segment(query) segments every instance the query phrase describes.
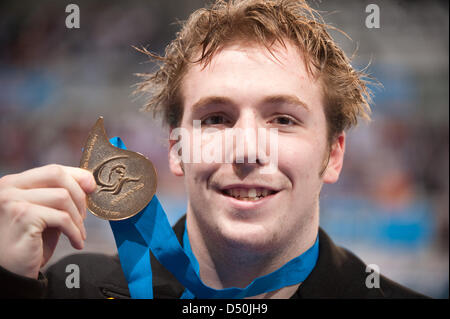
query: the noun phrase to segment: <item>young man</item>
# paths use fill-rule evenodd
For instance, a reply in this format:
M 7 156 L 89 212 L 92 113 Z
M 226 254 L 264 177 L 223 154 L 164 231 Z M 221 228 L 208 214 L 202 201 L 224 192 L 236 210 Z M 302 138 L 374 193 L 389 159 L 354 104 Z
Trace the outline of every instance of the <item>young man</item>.
M 394 298 L 422 297 L 382 276 L 378 289 L 366 286 L 366 265 L 346 249 L 337 247 L 319 226 L 319 196 L 323 183 L 336 183 L 342 168 L 345 150 L 345 130 L 358 122 L 358 117 L 369 118 L 369 92 L 362 74 L 353 69 L 345 55 L 326 32 L 327 27 L 317 14 L 304 1 L 254 1 L 218 2 L 211 9 L 201 9 L 192 14 L 162 58 L 142 50 L 162 62 L 158 72 L 146 75 L 138 91 L 151 93 L 147 108 L 161 114 L 172 132 L 180 127 L 194 137 L 195 121 L 201 122 L 202 146 L 207 146 L 211 140 L 223 140 L 229 129 L 240 130 L 246 146 L 243 152 L 237 152 L 233 143 L 219 145 L 222 154 L 232 154 L 232 161 L 193 161 L 179 154 L 195 148 L 186 141 L 180 149 L 177 139 L 172 139 L 169 154 L 170 169 L 176 176 L 183 176 L 188 197 L 186 216 L 173 227 L 181 243 L 186 224 L 192 251 L 199 263 L 201 281 L 211 288 L 247 287 L 256 278 L 270 274 L 312 247 L 319 237 L 318 257 L 310 274 L 302 282 L 250 297 L 255 298 Z M 89 172 L 75 168 L 51 165 L 4 177 L 0 181 L 0 256 L 2 291 L 10 296 L 77 298 L 125 297 L 130 295 L 118 259 L 100 255 L 84 255 L 70 256 L 50 267 L 45 276 L 38 271 L 49 260 L 61 231 L 70 239 L 74 248 L 81 249 L 85 238 L 83 219 L 86 213 L 85 195 L 95 189 L 95 182 Z M 154 274 L 153 287 L 156 298 L 180 298 L 185 288 L 151 255 Z M 277 147 L 266 152 L 271 159 L 276 152 L 277 166 L 267 175 L 261 170 L 273 164 L 254 147 L 250 147 L 261 128 L 264 133 L 276 128 Z M 79 265 L 82 278 L 79 289 L 66 289 L 64 267 L 71 263 Z

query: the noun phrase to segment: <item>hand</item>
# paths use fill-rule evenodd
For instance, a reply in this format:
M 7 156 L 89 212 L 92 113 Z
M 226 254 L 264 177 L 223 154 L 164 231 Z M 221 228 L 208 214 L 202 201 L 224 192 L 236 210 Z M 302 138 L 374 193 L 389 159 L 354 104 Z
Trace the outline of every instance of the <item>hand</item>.
M 41 267 L 45 265 L 53 254 L 61 232 L 67 236 L 72 246 L 77 249 L 83 249 L 86 232 L 83 221 L 86 216 L 86 194 L 95 191 L 96 184 L 92 173 L 83 169 L 53 164 L 28 170 L 18 174 L 6 175 L 0 179 L 0 264 L 3 268 L 20 275 L 32 278 L 37 278 Z

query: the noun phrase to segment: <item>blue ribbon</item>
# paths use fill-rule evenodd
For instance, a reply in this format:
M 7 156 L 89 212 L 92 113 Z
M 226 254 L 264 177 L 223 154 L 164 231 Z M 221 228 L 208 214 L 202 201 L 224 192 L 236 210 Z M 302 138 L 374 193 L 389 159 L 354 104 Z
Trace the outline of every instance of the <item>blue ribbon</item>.
M 199 273 L 199 264 L 192 252 L 186 226 L 183 238 L 183 248 L 179 242 L 156 195 L 155 195 L 147 206 L 138 214 L 128 219 L 110 222 L 116 243 L 122 268 L 125 275 L 132 298 L 141 299 L 153 299 L 152 274 L 150 260 L 150 249 L 158 261 L 174 275 L 186 289 L 180 298 L 186 299 L 197 298 L 212 298 L 231 299 L 248 297 L 276 290 L 303 282 L 311 272 L 317 262 L 319 247 L 319 241 L 317 236 L 314 245 L 301 255 L 293 259 L 277 270 L 267 275 L 257 278 L 245 288 L 227 288 L 218 290 L 207 286 L 201 281 Z M 120 138 L 116 137 L 110 140 L 111 144 L 122 149 L 126 149 Z

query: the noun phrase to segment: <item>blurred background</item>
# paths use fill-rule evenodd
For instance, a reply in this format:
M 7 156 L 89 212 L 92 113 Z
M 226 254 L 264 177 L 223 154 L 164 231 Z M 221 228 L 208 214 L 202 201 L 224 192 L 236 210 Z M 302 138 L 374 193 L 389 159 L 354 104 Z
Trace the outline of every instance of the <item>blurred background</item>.
M 347 152 L 343 172 L 338 183 L 324 188 L 321 197 L 321 225 L 337 243 L 353 251 L 368 264 L 376 264 L 385 275 L 415 290 L 436 298 L 448 298 L 449 259 L 448 254 L 449 236 L 449 14 L 447 1 L 324 1 L 311 3 L 316 9 L 324 11 L 325 20 L 346 32 L 352 40 L 334 32 L 335 38 L 349 55 L 355 54 L 353 65 L 361 69 L 370 63 L 369 72 L 385 86 L 374 90 L 373 122 L 369 124 L 362 123 L 348 133 Z M 83 146 L 89 130 L 100 115 L 104 117 L 108 137 L 121 136 L 129 149 L 142 153 L 151 159 L 158 172 L 158 196 L 172 224 L 185 212 L 186 202 L 183 180 L 170 175 L 167 159 L 167 132 L 148 114 L 139 111 L 144 101 L 132 96 L 133 86 L 139 80 L 133 73 L 152 71 L 153 65 L 131 46 L 146 46 L 151 51 L 162 53 L 178 29 L 177 21 L 186 19 L 192 11 L 203 6 L 206 1 L 144 0 L 116 1 L 0 1 L 0 176 L 51 163 L 78 166 Z M 108 223 L 89 215 L 86 221 L 88 236 L 85 251 L 115 254 L 116 248 Z M 65 27 L 66 5 L 76 3 L 80 9 L 80 29 L 69 29 Z M 366 6 L 373 3 L 380 7 L 380 28 L 366 28 Z M 50 264 L 65 255 L 77 252 L 63 235 Z

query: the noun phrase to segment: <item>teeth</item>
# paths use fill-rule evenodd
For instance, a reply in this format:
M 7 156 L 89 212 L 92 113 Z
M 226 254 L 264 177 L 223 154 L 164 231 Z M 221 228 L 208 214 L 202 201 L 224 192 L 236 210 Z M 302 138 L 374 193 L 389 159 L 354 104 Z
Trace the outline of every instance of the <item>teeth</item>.
M 233 197 L 238 197 L 239 195 L 239 194 L 236 189 L 231 189 L 230 191 L 230 195 Z
M 256 196 L 256 189 L 254 188 L 252 188 L 248 190 L 248 197 L 253 198 L 257 197 Z
M 244 188 L 232 188 L 234 189 L 229 189 L 225 190 L 225 193 L 229 196 L 242 200 L 258 200 L 266 196 L 270 193 L 268 189 L 258 188 L 252 188 L 248 189 Z

